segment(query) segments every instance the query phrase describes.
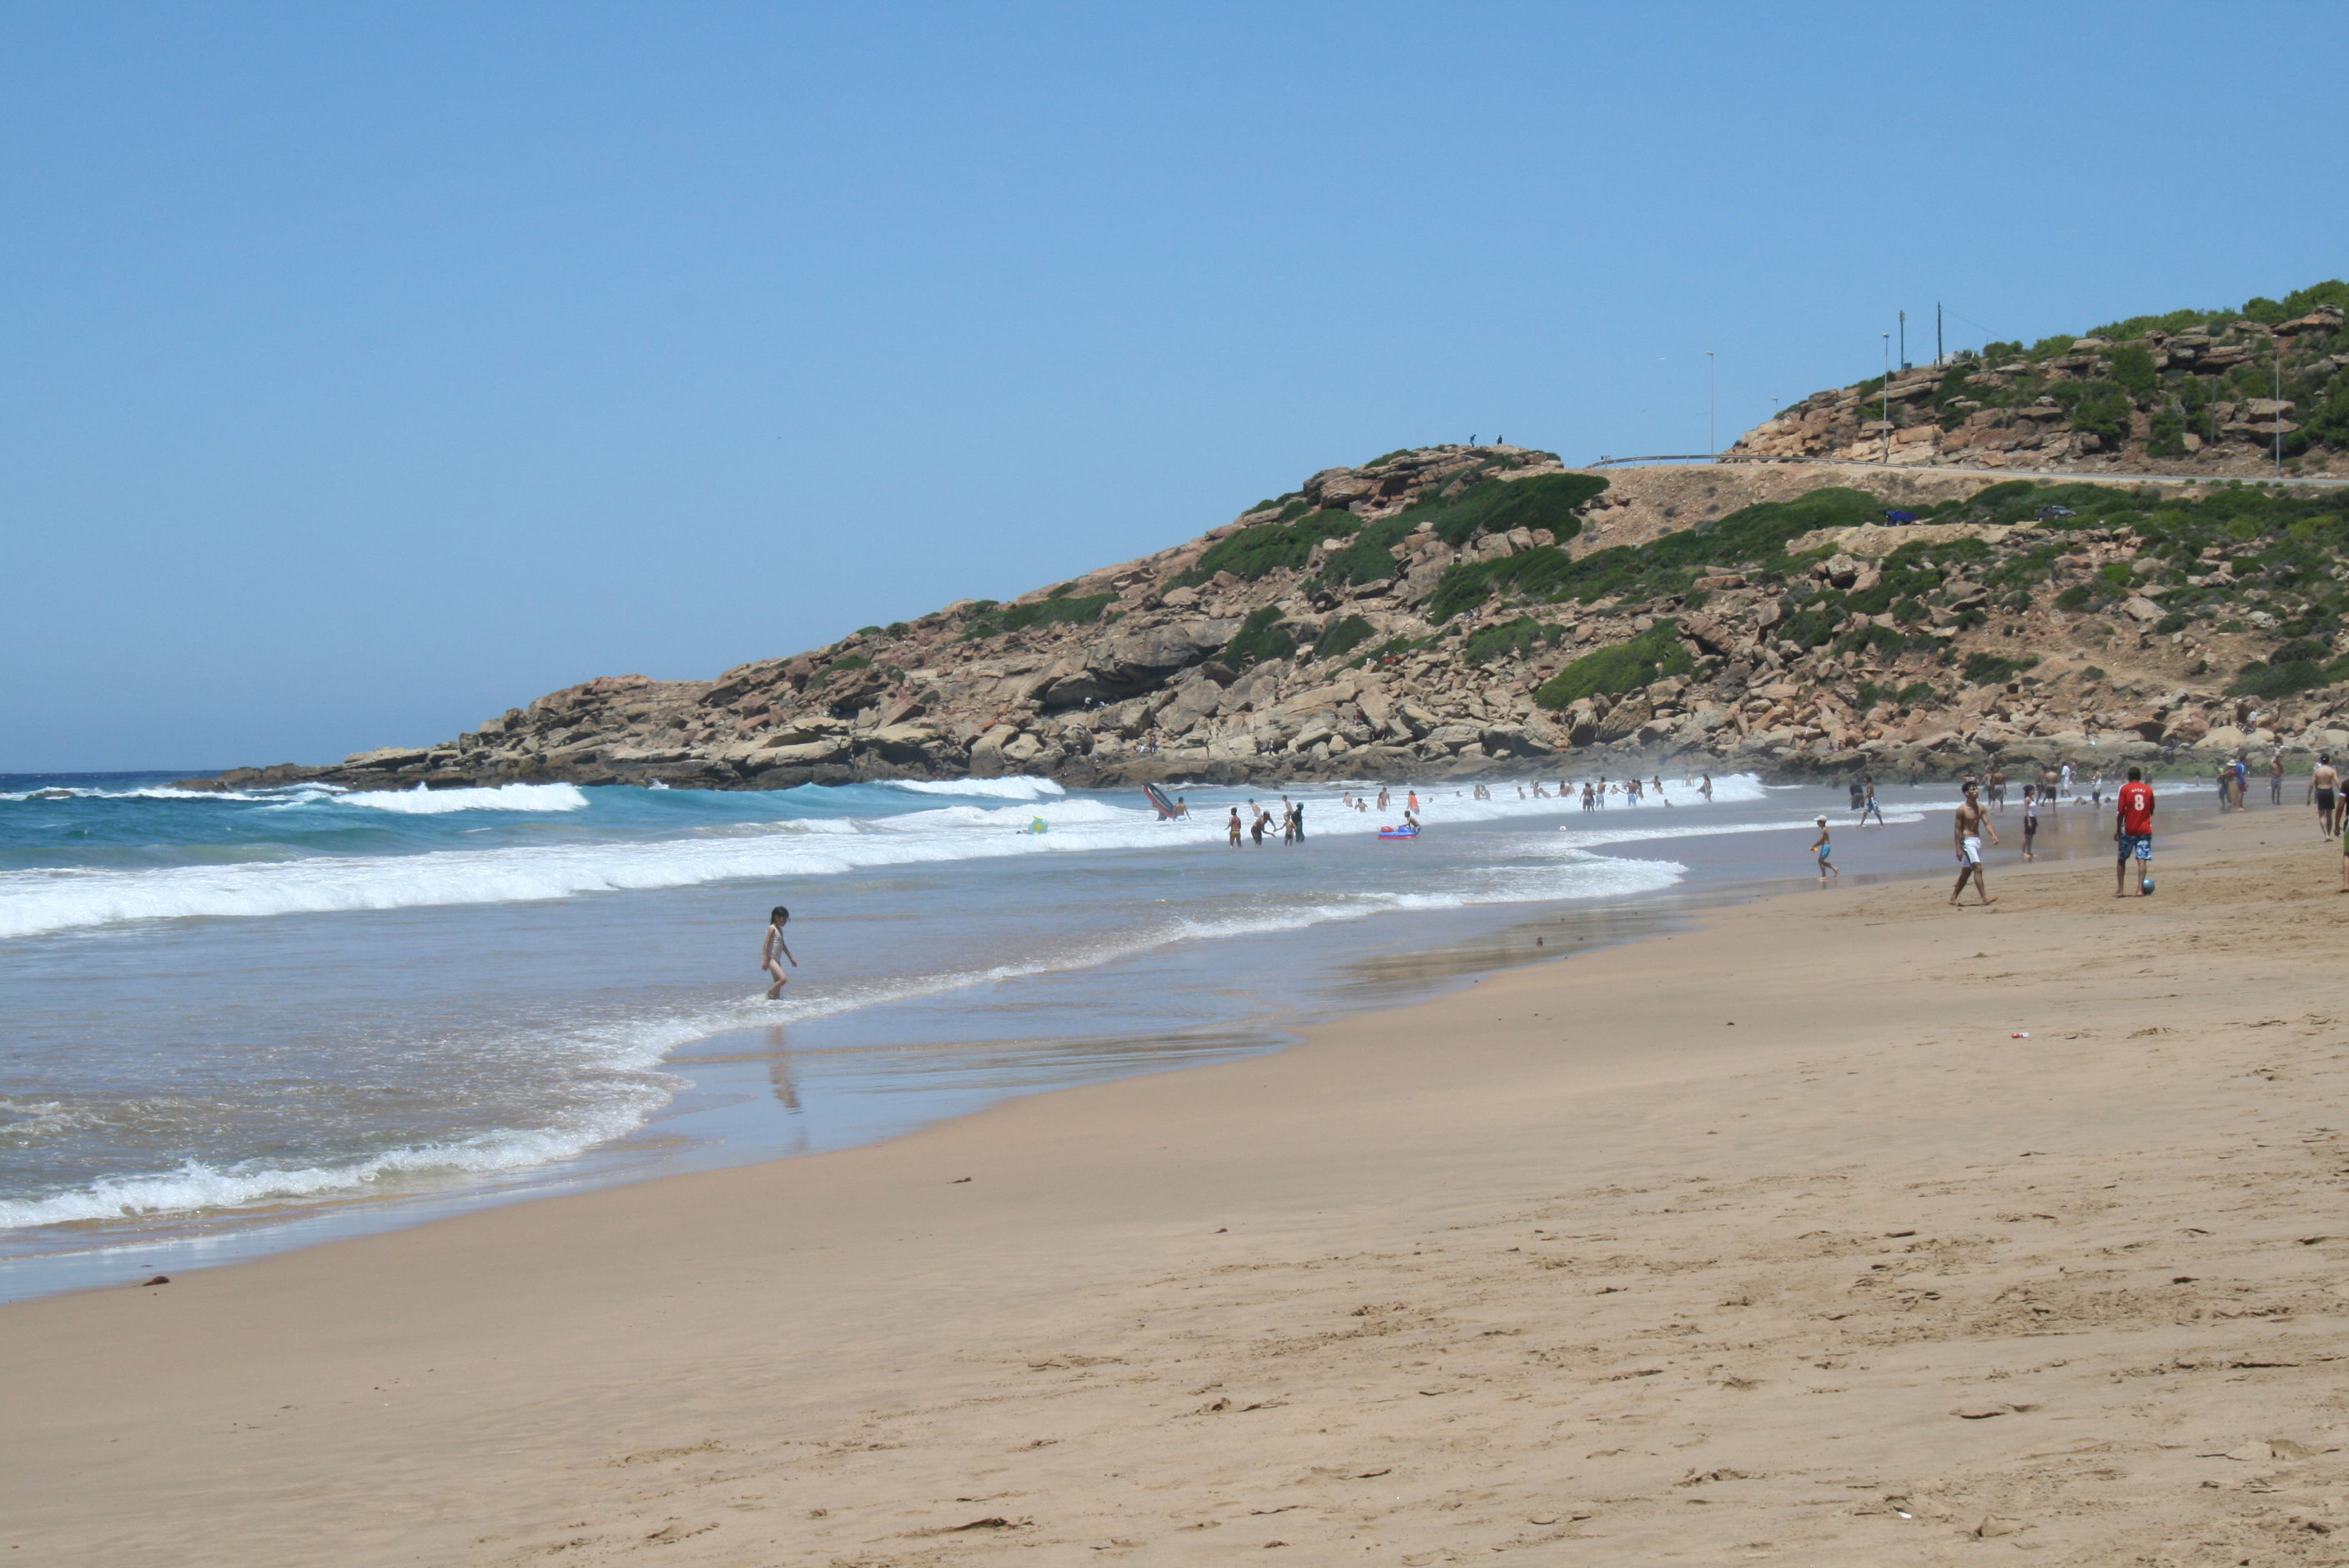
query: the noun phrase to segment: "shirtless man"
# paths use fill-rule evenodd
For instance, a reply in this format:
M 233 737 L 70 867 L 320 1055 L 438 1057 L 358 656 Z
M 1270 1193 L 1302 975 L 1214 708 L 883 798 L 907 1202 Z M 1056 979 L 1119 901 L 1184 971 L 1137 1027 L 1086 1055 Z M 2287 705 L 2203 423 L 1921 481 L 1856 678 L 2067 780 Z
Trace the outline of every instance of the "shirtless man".
M 1986 833 L 1993 846 L 2000 841 L 1980 799 L 1980 786 L 1971 779 L 1964 786 L 1964 799 L 1955 812 L 1953 829 L 1954 846 L 1961 871 L 1949 902 L 1954 907 L 1959 905 L 1960 896 L 1970 879 L 1973 881 L 1982 905 L 1996 902 L 1988 892 L 1982 856 L 1982 838 Z
M 2321 756 L 2311 776 L 2306 799 L 2313 803 L 2321 836 L 2331 838 L 2338 829 L 2340 777 L 2328 754 Z

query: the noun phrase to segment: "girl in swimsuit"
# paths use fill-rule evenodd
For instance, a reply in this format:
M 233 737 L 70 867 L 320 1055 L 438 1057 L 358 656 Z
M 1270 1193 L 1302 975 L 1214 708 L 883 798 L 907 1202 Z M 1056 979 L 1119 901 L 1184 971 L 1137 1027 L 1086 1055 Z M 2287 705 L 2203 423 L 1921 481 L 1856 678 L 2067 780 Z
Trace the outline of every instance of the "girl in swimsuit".
M 790 917 L 787 908 L 776 905 L 771 912 L 771 923 L 765 933 L 762 947 L 761 968 L 773 975 L 773 983 L 767 994 L 768 999 L 776 999 L 788 981 L 781 962 L 787 958 L 794 968 L 797 964 L 784 939 L 783 930 Z

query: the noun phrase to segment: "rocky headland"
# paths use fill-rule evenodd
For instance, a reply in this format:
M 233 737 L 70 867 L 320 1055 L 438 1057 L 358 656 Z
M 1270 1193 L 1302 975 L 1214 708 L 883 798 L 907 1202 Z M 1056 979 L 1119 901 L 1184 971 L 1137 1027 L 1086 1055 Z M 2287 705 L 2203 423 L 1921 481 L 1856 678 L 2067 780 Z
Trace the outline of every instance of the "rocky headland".
M 2205 761 L 2245 748 L 2349 749 L 2349 532 L 2339 490 L 2257 482 L 2282 452 L 2288 477 L 2314 478 L 2349 449 L 2349 284 L 2332 283 L 2229 312 L 2180 312 L 1974 355 L 1810 397 L 1739 439 L 1723 463 L 1576 471 L 1550 453 L 1502 445 L 1423 447 L 1319 473 L 1185 543 L 999 603 L 977 599 L 699 681 L 606 676 L 543 696 L 435 746 L 367 750 L 328 768 L 235 769 L 206 788 L 317 780 L 367 789 L 559 781 L 762 789 L 874 779 L 1042 774 L 1073 785 L 1568 773 L 1624 767 L 1746 768 L 1778 776 L 1943 773 L 1986 763 Z M 2064 469 L 2062 480 L 2005 478 L 2001 470 Z
M 2344 526 L 2335 492 L 2225 485 L 2064 484 L 1800 464 L 1574 472 L 1548 452 L 1447 445 L 1325 470 L 1185 544 L 999 603 L 969 600 L 792 656 L 752 660 L 707 681 L 607 676 L 550 694 L 436 746 L 362 752 L 336 766 L 233 769 L 213 787 L 319 780 L 366 789 L 555 781 L 759 789 L 871 779 L 1040 774 L 1081 786 L 1188 779 L 1255 781 L 1564 773 L 1633 766 L 1757 769 L 1779 777 L 1940 774 L 1984 762 L 2187 760 L 2265 747 L 2349 748 L 2349 661 L 2340 664 Z

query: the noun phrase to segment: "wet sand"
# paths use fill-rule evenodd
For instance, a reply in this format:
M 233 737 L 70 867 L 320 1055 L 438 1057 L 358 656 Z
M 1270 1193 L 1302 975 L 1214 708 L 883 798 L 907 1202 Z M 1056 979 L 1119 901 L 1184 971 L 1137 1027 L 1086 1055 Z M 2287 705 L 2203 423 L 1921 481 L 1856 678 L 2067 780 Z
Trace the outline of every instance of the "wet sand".
M 1992 865 L 1997 907 L 1951 911 L 1930 882 L 1800 892 L 1700 917 L 1692 931 L 1492 977 L 1435 1002 L 1329 1025 L 1282 1054 L 1021 1099 L 883 1145 L 507 1207 L 208 1273 L 0 1307 L 0 1548 L 22 1563 L 921 1564 L 969 1561 L 1215 1563 L 1272 1547 L 1292 1562 L 1774 1563 L 2322 1563 L 2349 1556 L 2349 1105 L 2336 853 L 2289 809 L 2226 820 L 2164 851 L 2157 897 L 2120 903 L 2100 861 Z

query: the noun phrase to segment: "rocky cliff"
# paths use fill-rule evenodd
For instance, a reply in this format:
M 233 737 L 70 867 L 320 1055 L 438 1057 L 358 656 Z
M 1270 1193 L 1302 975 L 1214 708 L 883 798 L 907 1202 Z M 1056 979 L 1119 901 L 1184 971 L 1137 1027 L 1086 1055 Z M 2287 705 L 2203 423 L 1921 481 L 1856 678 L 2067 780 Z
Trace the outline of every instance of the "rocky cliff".
M 2245 744 L 2349 748 L 2343 583 L 2349 531 L 2334 492 L 2017 480 L 1790 464 L 1577 473 L 1550 454 L 1508 447 L 1433 447 L 1323 472 L 1185 544 L 1003 602 L 968 601 L 791 656 L 757 659 L 703 681 L 610 676 L 548 695 L 434 747 L 363 752 L 331 769 L 236 769 L 222 786 L 312 779 L 371 789 L 540 780 L 761 789 L 869 778 L 1044 773 L 1072 784 L 1581 773 L 1631 765 L 1760 769 L 1776 775 L 1945 772 L 1985 760 L 2205 757 Z
M 1807 397 L 1735 443 L 1732 456 L 1827 458 L 1893 464 L 2251 476 L 2271 472 L 2279 447 L 2292 474 L 2349 473 L 2349 285 L 2332 281 L 2277 301 L 2257 298 L 2238 311 L 2181 312 L 2113 324 L 2081 336 L 2057 335 L 2028 346 L 2010 342 Z

